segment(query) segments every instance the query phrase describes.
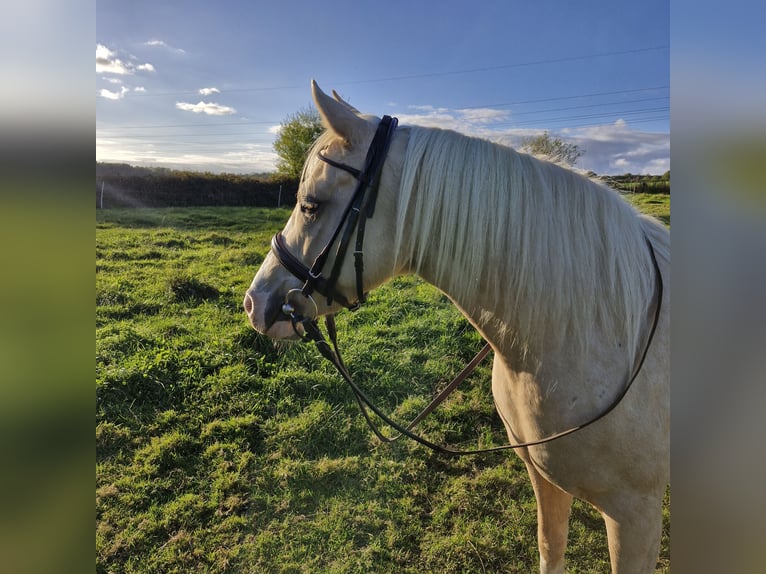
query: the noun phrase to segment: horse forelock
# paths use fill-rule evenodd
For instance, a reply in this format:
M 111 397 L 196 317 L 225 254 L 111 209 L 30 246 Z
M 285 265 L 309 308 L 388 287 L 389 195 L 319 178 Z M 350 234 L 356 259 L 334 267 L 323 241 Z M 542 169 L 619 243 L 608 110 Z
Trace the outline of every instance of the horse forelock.
M 628 349 L 636 348 L 654 290 L 653 266 L 644 238 L 644 226 L 654 227 L 653 242 L 667 241 L 665 230 L 656 231 L 658 223 L 641 218 L 616 192 L 575 172 L 494 143 L 439 129 L 410 127 L 400 186 L 394 250 L 413 272 L 429 271 L 435 283 L 465 308 L 494 309 L 498 312 L 483 312 L 481 321 L 492 321 L 522 348 L 537 347 L 543 340 L 556 345 L 570 339 L 573 346 L 586 347 L 594 327 Z M 657 246 L 662 257 L 667 253 L 666 245 Z

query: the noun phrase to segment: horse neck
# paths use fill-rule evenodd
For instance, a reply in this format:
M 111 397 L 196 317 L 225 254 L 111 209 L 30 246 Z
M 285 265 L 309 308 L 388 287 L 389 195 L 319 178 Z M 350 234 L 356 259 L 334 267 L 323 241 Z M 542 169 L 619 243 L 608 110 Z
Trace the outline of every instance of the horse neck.
M 396 214 L 395 249 L 398 273 L 414 273 L 444 292 L 482 334 L 489 340 L 502 340 L 509 326 L 503 301 L 496 296 L 489 277 L 496 268 L 491 265 L 483 265 L 483 272 L 476 274 L 476 269 L 468 269 L 467 264 L 478 254 L 470 254 L 478 248 L 486 256 L 492 245 L 477 245 L 472 239 L 482 235 L 482 242 L 492 234 L 480 204 L 498 188 L 491 189 L 492 181 L 482 182 L 472 170 L 483 168 L 474 166 L 467 159 L 462 169 L 456 167 L 451 156 L 469 156 L 468 149 L 449 149 L 451 145 L 461 148 L 480 147 L 491 152 L 493 148 L 489 142 L 478 142 L 450 132 L 409 127 L 406 154 L 399 177 L 398 203 Z M 480 226 L 486 233 L 476 233 Z
M 438 130 L 412 128 L 403 167 L 399 195 L 395 251 L 403 269 L 417 274 L 446 293 L 490 342 L 538 352 L 567 345 L 586 347 L 592 326 L 597 325 L 606 338 L 617 338 L 621 344 L 633 344 L 653 289 L 652 272 L 639 221 L 629 207 L 606 190 L 569 171 L 492 143 Z

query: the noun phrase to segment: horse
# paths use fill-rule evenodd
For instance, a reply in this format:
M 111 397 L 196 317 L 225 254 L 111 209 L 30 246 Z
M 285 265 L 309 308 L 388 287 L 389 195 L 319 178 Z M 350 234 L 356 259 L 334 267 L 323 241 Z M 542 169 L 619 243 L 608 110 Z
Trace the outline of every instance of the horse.
M 591 503 L 605 520 L 612 573 L 653 573 L 657 563 L 662 527 L 662 502 L 669 479 L 669 340 L 670 296 L 669 285 L 670 233 L 658 220 L 640 214 L 610 188 L 573 170 L 486 140 L 436 128 L 388 125 L 384 152 L 373 151 L 384 120 L 361 113 L 336 94 L 327 95 L 312 80 L 312 97 L 326 130 L 308 151 L 295 207 L 246 292 L 243 306 L 254 329 L 274 339 L 294 339 L 305 334 L 300 323 L 296 325 L 294 310 L 313 318 L 361 303 L 368 292 L 397 275 L 416 274 L 445 293 L 493 348 L 492 395 L 511 443 L 532 442 L 592 419 L 612 406 L 606 416 L 570 435 L 514 450 L 526 465 L 537 503 L 537 528 L 540 573 L 562 573 L 573 497 Z M 344 252 L 354 241 L 364 267 L 361 272 Z M 359 189 L 375 185 L 372 205 L 358 203 Z M 371 175 L 363 169 L 377 153 L 379 170 Z M 359 217 L 358 227 L 340 231 L 348 217 Z M 326 264 L 334 269 L 330 281 L 320 272 Z M 328 297 L 312 297 L 315 290 Z

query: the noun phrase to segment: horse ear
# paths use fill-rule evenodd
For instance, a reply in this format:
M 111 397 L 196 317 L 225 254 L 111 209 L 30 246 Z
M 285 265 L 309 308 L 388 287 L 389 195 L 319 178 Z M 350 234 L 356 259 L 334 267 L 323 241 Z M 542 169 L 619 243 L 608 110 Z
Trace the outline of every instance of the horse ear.
M 334 99 L 338 102 L 344 105 L 353 112 L 358 115 L 361 115 L 361 112 L 344 100 L 342 98 L 335 90 L 332 90 L 332 94 Z
M 326 94 L 322 91 L 314 80 L 312 80 L 312 93 L 314 102 L 324 125 L 340 137 L 350 143 L 355 140 L 366 131 L 367 122 L 358 116 L 349 105 L 344 102 L 337 101 Z

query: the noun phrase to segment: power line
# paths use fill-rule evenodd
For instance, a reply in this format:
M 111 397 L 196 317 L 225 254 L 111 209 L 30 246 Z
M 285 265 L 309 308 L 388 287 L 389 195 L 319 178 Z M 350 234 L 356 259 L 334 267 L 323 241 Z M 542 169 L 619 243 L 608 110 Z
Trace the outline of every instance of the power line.
M 526 104 L 562 101 L 585 98 L 627 94 L 669 89 L 668 85 L 612 91 L 599 92 L 549 98 L 522 100 L 510 102 L 454 108 L 455 111 L 465 111 L 485 108 L 502 107 Z M 181 124 L 145 124 L 123 125 L 111 127 L 96 127 L 97 131 L 109 130 L 170 128 L 222 126 L 273 125 L 281 124 L 280 119 L 270 121 L 217 122 Z M 624 102 L 593 104 L 594 107 L 600 106 L 617 105 Z M 522 112 L 526 114 L 535 112 Z M 578 105 L 571 108 L 576 109 Z
M 172 134 L 132 134 L 109 136 L 107 135 L 101 136 L 107 138 L 132 139 L 176 138 L 201 137 L 237 136 L 274 135 L 270 132 L 247 132 L 241 133 L 224 132 L 220 133 L 194 133 Z
M 492 124 L 492 128 L 509 129 L 536 126 L 564 125 L 564 127 L 582 127 L 598 125 L 604 125 L 605 120 L 615 120 L 633 116 L 640 116 L 630 119 L 630 124 L 644 123 L 656 121 L 666 121 L 669 117 L 665 112 L 669 112 L 669 107 L 660 107 L 587 114 L 571 115 L 552 118 L 530 119 L 519 122 L 507 122 Z M 219 133 L 207 134 L 203 133 L 183 134 L 183 138 L 218 138 L 225 137 L 233 139 L 199 142 L 178 140 L 178 136 L 163 134 L 134 134 L 115 136 L 112 139 L 125 140 L 136 140 L 140 141 L 153 140 L 159 144 L 171 144 L 175 146 L 203 146 L 214 147 L 223 145 L 268 143 L 270 139 L 263 137 L 273 135 L 268 132 L 252 132 L 239 134 L 231 133 Z M 577 123 L 586 120 L 593 120 L 599 118 L 603 120 L 597 123 L 589 122 L 585 124 Z M 640 114 L 653 114 L 648 117 L 642 118 Z
M 638 124 L 651 123 L 661 121 L 665 121 L 669 120 L 669 116 L 667 114 L 658 116 L 636 119 L 631 119 L 628 126 L 632 126 Z M 605 126 L 604 121 L 600 122 L 580 124 L 576 124 L 565 126 L 568 128 L 575 128 L 596 127 Z
M 610 102 L 563 107 L 557 108 L 549 108 L 520 112 L 514 112 L 511 117 L 514 117 L 553 112 L 575 110 L 579 109 L 602 108 L 634 103 L 639 103 L 662 100 L 668 100 L 670 96 L 660 96 L 662 97 L 648 98 Z M 619 110 L 614 112 L 619 114 Z M 460 110 L 466 110 L 464 107 Z
M 599 97 L 607 95 L 614 95 L 669 89 L 670 85 L 659 86 L 616 91 L 600 92 L 568 96 L 549 98 L 522 100 L 512 102 L 508 102 L 456 108 L 457 111 L 485 108 L 503 107 L 533 103 L 541 103 L 591 97 Z
M 530 119 L 519 122 L 508 122 L 493 124 L 493 127 L 511 127 L 535 125 L 545 123 L 550 124 L 574 122 L 584 119 L 620 117 L 646 113 L 668 112 L 670 109 L 669 105 L 663 107 L 647 108 L 634 110 L 605 112 L 591 114 L 562 116 L 560 117 L 535 119 Z
M 619 117 L 648 113 L 665 112 L 670 110 L 669 105 L 660 107 L 606 111 L 590 114 L 583 114 L 567 115 L 550 118 L 526 119 L 520 122 L 512 120 L 507 122 L 492 123 L 492 128 L 513 127 L 520 127 L 544 123 L 549 124 L 574 122 L 584 119 Z M 273 132 L 253 131 L 247 132 L 204 132 L 173 134 L 121 134 L 113 136 L 106 134 L 100 134 L 106 138 L 111 137 L 119 139 L 163 139 L 180 138 L 240 136 L 244 137 L 265 136 L 273 135 Z M 605 104 L 595 104 L 538 110 L 516 113 L 512 117 L 533 115 L 558 111 L 567 111 L 602 107 L 617 106 L 629 102 L 614 102 Z M 648 98 L 630 101 L 630 103 L 644 102 L 660 100 L 664 100 L 668 98 Z M 216 126 L 228 125 L 220 123 Z
M 564 57 L 529 61 L 466 69 L 431 72 L 384 77 L 353 80 L 344 80 L 333 82 L 337 86 L 365 84 L 449 76 L 467 74 L 487 72 L 507 69 L 572 62 L 577 61 L 660 51 L 669 49 L 669 45 L 661 45 L 634 49 Z M 304 89 L 305 85 L 295 85 L 271 86 L 222 89 L 220 93 L 272 91 L 298 89 Z M 169 96 L 178 96 L 194 94 L 199 95 L 199 90 L 191 90 L 189 91 L 163 92 L 148 92 L 130 93 L 127 97 L 135 98 Z
M 220 126 L 235 126 L 258 125 L 275 125 L 281 123 L 278 121 L 243 121 L 241 122 L 218 122 L 200 123 L 178 124 L 161 124 L 123 125 L 111 127 L 102 127 L 96 126 L 96 130 L 103 129 L 114 129 L 161 128 L 174 128 L 197 127 Z
M 552 59 L 539 60 L 526 62 L 459 70 L 416 74 L 353 81 L 337 82 L 338 85 L 353 85 L 357 84 L 415 79 L 484 72 L 539 65 L 570 62 L 575 61 L 622 55 L 634 54 L 668 49 L 667 45 L 636 49 L 593 54 Z

